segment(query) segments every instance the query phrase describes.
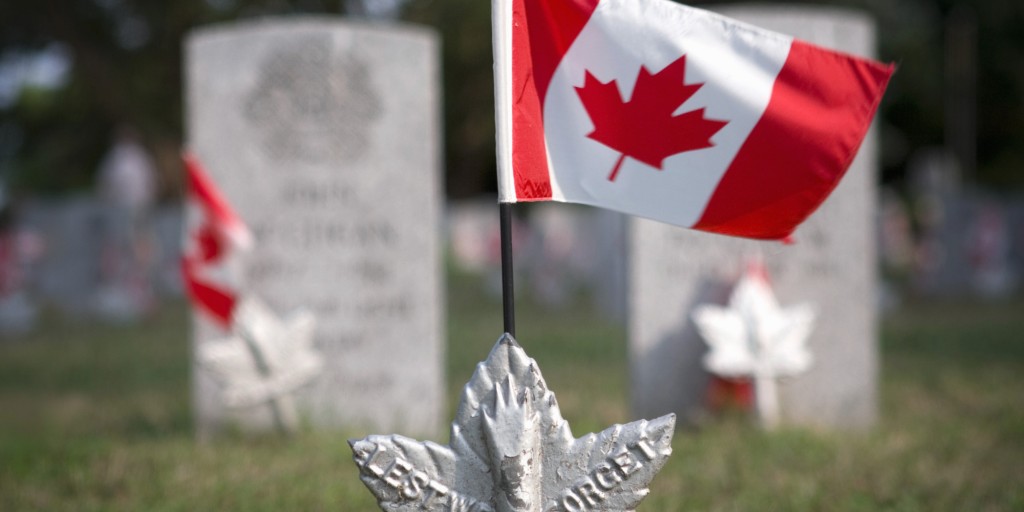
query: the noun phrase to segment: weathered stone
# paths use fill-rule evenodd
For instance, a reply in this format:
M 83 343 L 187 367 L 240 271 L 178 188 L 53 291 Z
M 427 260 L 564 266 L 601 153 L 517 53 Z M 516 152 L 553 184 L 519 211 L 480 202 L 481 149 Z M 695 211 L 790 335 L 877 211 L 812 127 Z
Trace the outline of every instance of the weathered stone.
M 574 439 L 566 421 L 561 416 L 553 393 L 548 389 L 537 366 L 509 334 L 502 336 L 466 385 L 452 428 L 448 447 L 395 435 L 376 435 L 350 442 L 361 479 L 376 497 L 383 511 L 551 512 L 574 512 L 593 509 L 609 512 L 633 511 L 648 492 L 648 485 L 670 456 L 675 417 L 671 414 L 651 421 L 641 420 Z
M 362 25 L 325 18 L 290 18 L 230 24 L 198 30 L 187 39 L 187 128 L 189 145 L 253 233 L 256 246 L 246 261 L 242 292 L 260 297 L 279 316 L 304 307 L 316 317 L 315 347 L 325 360 L 322 374 L 296 394 L 298 413 L 314 427 L 370 426 L 426 433 L 437 432 L 443 407 L 441 267 L 439 252 L 439 122 L 437 37 L 425 29 L 382 24 Z M 215 382 L 196 371 L 194 389 L 200 435 L 209 434 L 229 421 L 253 428 L 272 426 L 267 408 L 228 413 L 216 399 Z M 195 339 L 197 346 L 218 335 L 198 318 Z
M 875 421 L 877 406 L 876 260 L 873 222 L 876 202 L 877 148 L 874 135 L 869 132 L 849 170 L 830 198 L 795 232 L 795 246 L 738 239 L 685 230 L 641 219 L 633 220 L 630 244 L 630 319 L 631 401 L 635 415 L 644 416 L 675 412 L 685 419 L 701 413 L 705 401 L 708 377 L 701 367 L 702 355 L 706 350 L 689 316 L 697 303 L 724 302 L 749 257 L 762 254 L 780 303 L 812 302 L 818 306 L 818 322 L 810 337 L 810 349 L 815 355 L 815 365 L 808 373 L 779 384 L 784 423 L 851 428 L 867 426 Z M 739 6 L 719 9 L 723 14 L 772 30 L 790 34 L 821 45 L 865 56 L 874 54 L 872 22 L 865 17 L 845 10 L 806 7 L 792 8 Z

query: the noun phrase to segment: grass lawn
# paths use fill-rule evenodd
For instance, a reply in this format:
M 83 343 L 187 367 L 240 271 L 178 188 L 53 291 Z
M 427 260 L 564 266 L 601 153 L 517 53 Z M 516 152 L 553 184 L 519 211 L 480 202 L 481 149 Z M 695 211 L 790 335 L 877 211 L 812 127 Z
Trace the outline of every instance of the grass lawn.
M 193 442 L 188 396 L 187 309 L 177 302 L 146 323 L 121 327 L 75 323 L 52 317 L 26 339 L 0 341 L 0 511 L 376 511 L 376 504 L 360 482 L 345 439 L 369 433 L 307 433 L 293 440 L 232 438 L 204 446 Z M 737 415 L 715 418 L 698 429 L 678 432 L 674 441 L 674 454 L 656 479 L 640 511 L 1024 511 L 1024 302 L 994 305 L 969 303 L 914 305 L 883 325 L 882 421 L 873 431 L 857 434 L 790 429 L 764 434 Z M 547 313 L 522 299 L 518 305 L 518 336 L 527 350 L 537 361 L 576 435 L 632 420 L 628 413 L 624 329 L 583 306 Z M 501 305 L 478 294 L 474 282 L 456 277 L 450 282 L 448 372 L 451 411 L 475 364 L 485 357 L 501 330 Z

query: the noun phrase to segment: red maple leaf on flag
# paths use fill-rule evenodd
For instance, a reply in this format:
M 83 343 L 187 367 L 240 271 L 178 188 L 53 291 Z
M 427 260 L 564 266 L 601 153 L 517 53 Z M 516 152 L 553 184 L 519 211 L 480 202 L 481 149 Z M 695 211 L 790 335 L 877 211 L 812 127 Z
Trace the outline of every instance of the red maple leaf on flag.
M 645 67 L 641 66 L 630 100 L 624 102 L 615 79 L 603 84 L 587 70 L 584 85 L 575 88 L 595 127 L 588 137 L 622 153 L 607 179 L 614 181 L 626 155 L 661 170 L 664 158 L 678 153 L 710 147 L 714 145 L 709 139 L 728 122 L 704 118 L 705 109 L 701 108 L 674 115 L 679 106 L 701 88 L 703 83 L 685 84 L 685 54 L 653 75 Z

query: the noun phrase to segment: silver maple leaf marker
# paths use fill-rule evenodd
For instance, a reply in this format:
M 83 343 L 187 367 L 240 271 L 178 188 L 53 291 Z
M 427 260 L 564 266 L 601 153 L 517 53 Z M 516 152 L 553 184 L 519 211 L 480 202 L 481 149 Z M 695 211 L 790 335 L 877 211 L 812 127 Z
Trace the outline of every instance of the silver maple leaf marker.
M 221 340 L 207 342 L 199 347 L 197 356 L 201 366 L 222 384 L 222 399 L 225 405 L 232 408 L 244 408 L 268 404 L 279 429 L 285 432 L 294 432 L 298 426 L 298 416 L 290 394 L 316 377 L 322 369 L 323 360 L 313 347 L 315 320 L 311 313 L 300 310 L 281 321 L 268 307 L 255 297 L 247 295 L 237 306 L 230 336 Z
M 754 261 L 732 291 L 727 308 L 708 304 L 697 306 L 692 314 L 695 325 L 710 349 L 704 360 L 704 366 L 712 373 L 728 378 L 749 377 L 754 378 L 757 411 L 763 426 L 774 429 L 781 422 L 776 379 L 782 377 L 798 375 L 810 369 L 813 359 L 807 344 L 814 322 L 815 310 L 809 303 L 782 308 L 773 294 L 764 268 L 760 261 Z
M 613 427 L 574 439 L 566 421 L 562 418 L 553 393 L 548 390 L 535 361 L 530 358 L 509 334 L 502 335 L 485 361 L 480 363 L 466 386 L 452 426 L 449 447 L 395 435 L 375 435 L 349 442 L 363 482 L 376 497 L 382 510 L 400 512 L 424 511 L 467 512 L 562 512 L 590 511 L 631 512 L 649 492 L 647 486 L 670 456 L 676 416 L 669 414 L 650 422 L 643 420 Z

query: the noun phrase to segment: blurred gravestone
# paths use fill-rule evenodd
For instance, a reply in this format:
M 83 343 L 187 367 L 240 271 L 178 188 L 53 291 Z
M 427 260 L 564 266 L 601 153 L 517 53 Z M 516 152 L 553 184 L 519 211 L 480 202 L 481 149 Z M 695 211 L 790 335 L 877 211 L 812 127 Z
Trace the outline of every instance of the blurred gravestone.
M 627 248 L 627 229 L 629 222 L 629 217 L 621 213 L 603 209 L 593 209 L 594 213 L 586 230 L 592 234 L 592 247 L 597 259 L 593 272 L 588 276 L 588 280 L 593 299 L 597 308 L 605 314 L 607 318 L 621 324 L 625 322 L 628 307 Z
M 28 286 L 46 303 L 52 304 L 64 313 L 77 317 L 86 317 L 93 314 L 95 293 L 100 283 L 101 255 L 103 247 L 102 230 L 102 205 L 92 197 L 83 195 L 59 199 L 38 199 L 25 202 L 19 210 L 17 222 L 21 229 L 39 238 L 41 245 L 40 254 L 26 277 Z
M 545 307 L 557 309 L 565 307 L 583 285 L 583 277 L 591 272 L 595 261 L 595 254 L 586 235 L 582 230 L 584 222 L 594 209 L 581 206 L 552 203 L 534 204 L 530 210 L 531 239 L 523 252 L 523 270 L 527 277 L 527 293 Z
M 913 154 L 908 165 L 908 177 L 919 242 L 915 262 L 914 281 L 915 292 L 925 295 L 952 297 L 965 294 L 969 290 L 971 266 L 963 246 L 970 224 L 970 203 L 962 183 L 961 171 L 954 156 L 949 152 L 940 148 L 923 148 Z
M 298 414 L 315 427 L 360 427 L 430 434 L 438 432 L 443 409 L 442 285 L 439 252 L 439 165 L 438 46 L 435 34 L 422 29 L 379 24 L 361 25 L 328 18 L 291 18 L 211 27 L 192 33 L 187 43 L 187 124 L 189 145 L 255 235 L 255 248 L 246 258 L 243 291 L 257 296 L 282 317 L 301 307 L 316 315 L 315 347 L 325 360 L 322 373 L 296 395 Z M 247 410 L 225 410 L 218 401 L 216 384 L 205 372 L 195 371 L 194 398 L 201 438 L 230 423 L 247 428 L 271 428 L 272 419 L 266 405 Z M 194 344 L 201 344 L 218 335 L 203 318 L 195 318 Z
M 155 210 L 153 217 L 153 231 L 155 243 L 154 258 L 154 286 L 161 295 L 166 296 L 181 297 L 184 291 L 181 276 L 181 261 L 182 245 L 181 235 L 183 228 L 183 222 L 182 209 L 180 205 L 162 205 Z
M 700 363 L 706 349 L 689 316 L 695 305 L 708 302 L 723 303 L 749 258 L 762 254 L 780 304 L 812 302 L 820 313 L 809 342 L 815 363 L 808 373 L 780 384 L 783 422 L 830 427 L 856 428 L 870 425 L 876 418 L 877 343 L 875 302 L 877 277 L 874 232 L 876 161 L 877 147 L 870 131 L 847 173 L 831 197 L 795 232 L 795 245 L 737 239 L 687 230 L 640 219 L 632 221 L 630 240 L 630 322 L 631 400 L 635 415 L 648 418 L 672 411 L 689 420 L 702 411 L 706 397 L 708 378 Z M 719 10 L 725 15 L 821 45 L 868 57 L 874 54 L 874 35 L 872 21 L 861 15 L 840 9 L 737 6 Z
M 522 253 L 523 267 L 530 293 L 543 304 L 554 307 L 564 305 L 580 291 L 586 292 L 591 298 L 595 307 L 611 320 L 622 322 L 625 316 L 626 257 L 625 240 L 626 216 L 618 212 L 578 205 L 551 203 L 538 203 L 530 206 L 531 242 Z
M 499 228 L 495 205 L 496 198 L 488 197 L 472 200 L 448 201 L 446 215 L 446 228 L 448 249 L 455 267 L 460 271 L 476 274 L 486 273 L 500 265 L 500 259 L 495 242 Z
M 582 292 L 589 295 L 594 305 L 607 319 L 620 323 L 624 322 L 626 307 L 626 249 L 625 244 L 626 216 L 618 212 L 580 205 L 537 202 L 519 211 L 528 212 L 528 217 L 521 223 L 514 218 L 513 243 L 515 247 L 517 288 L 527 296 L 549 307 L 565 306 Z M 501 294 L 499 229 L 494 197 L 475 200 L 449 202 L 447 214 L 447 230 L 450 253 L 456 269 L 485 277 L 486 291 L 499 299 Z
M 28 277 L 30 266 L 41 253 L 41 239 L 32 231 L 26 229 L 18 224 L 14 205 L 8 203 L 0 190 L 0 338 L 10 335 L 20 335 L 29 332 L 35 325 L 38 314 L 38 308 L 31 296 L 28 287 L 29 282 Z

